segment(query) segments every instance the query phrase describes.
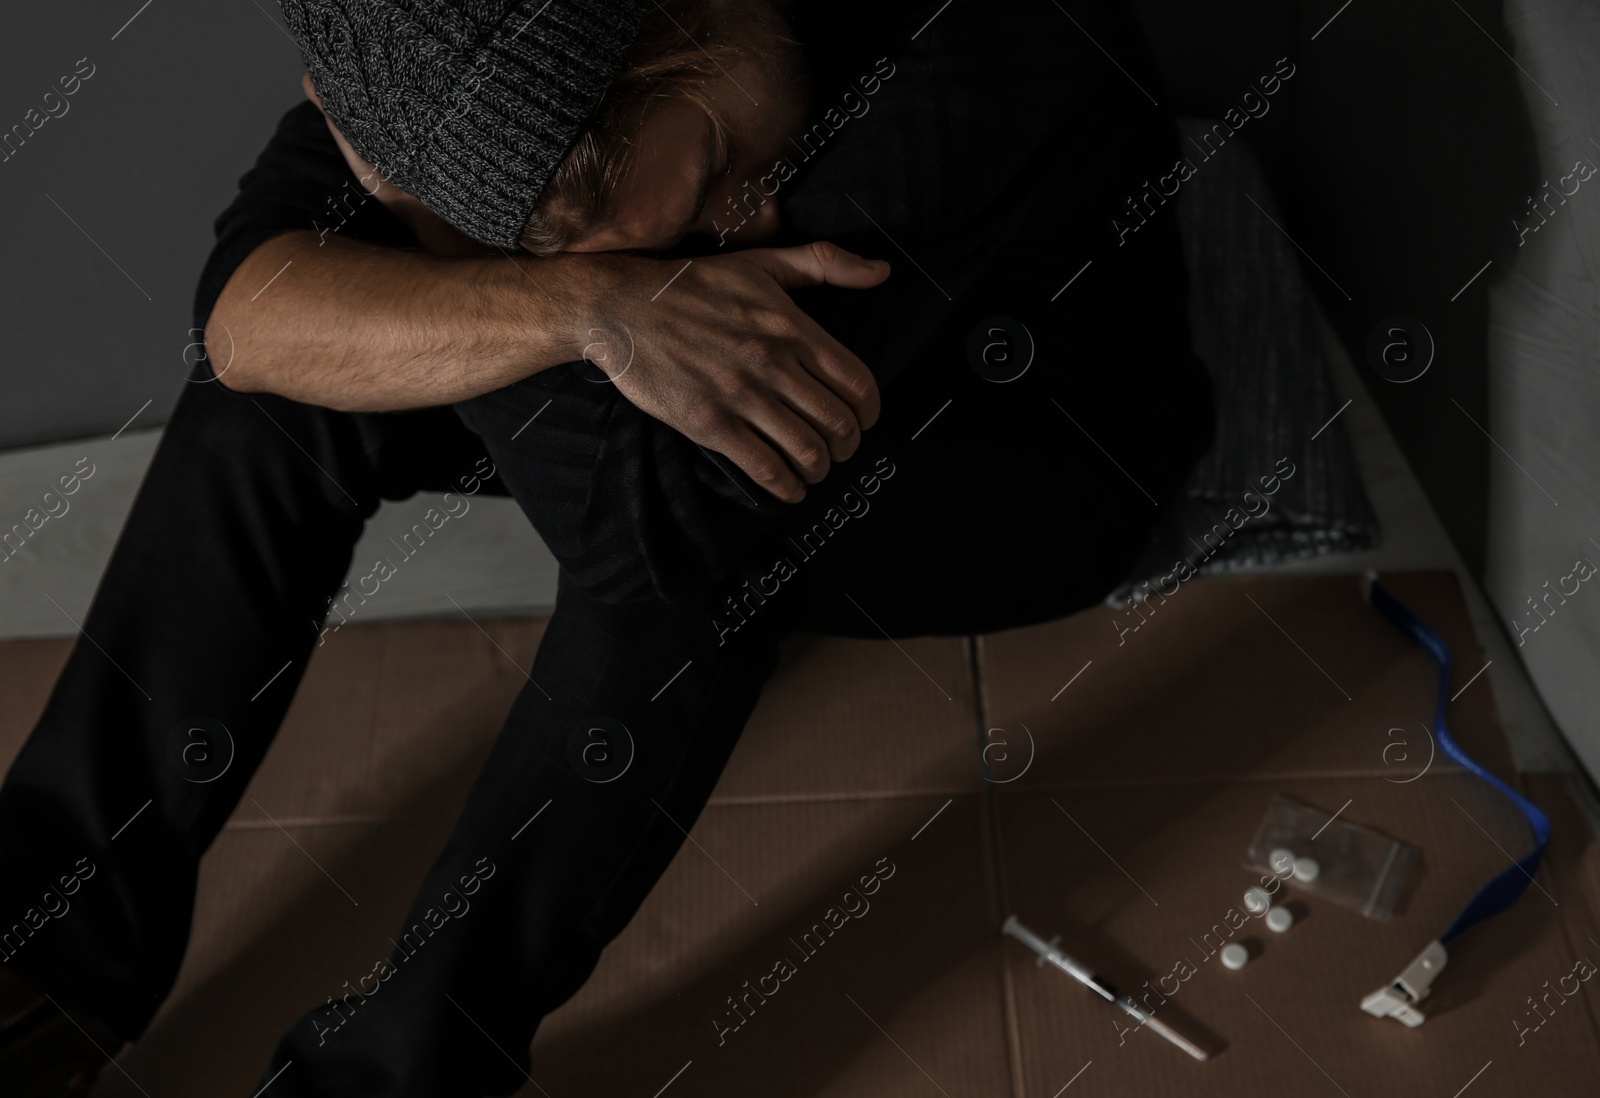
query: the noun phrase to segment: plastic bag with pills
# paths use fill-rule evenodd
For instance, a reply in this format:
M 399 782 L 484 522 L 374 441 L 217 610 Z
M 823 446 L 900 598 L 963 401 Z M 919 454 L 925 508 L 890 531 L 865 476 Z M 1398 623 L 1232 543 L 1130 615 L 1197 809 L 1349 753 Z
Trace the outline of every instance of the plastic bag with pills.
M 1246 867 L 1288 879 L 1297 890 L 1331 901 L 1377 921 L 1387 920 L 1399 900 L 1419 853 L 1416 847 L 1340 818 L 1340 811 L 1330 812 L 1281 794 L 1274 797 L 1245 855 Z

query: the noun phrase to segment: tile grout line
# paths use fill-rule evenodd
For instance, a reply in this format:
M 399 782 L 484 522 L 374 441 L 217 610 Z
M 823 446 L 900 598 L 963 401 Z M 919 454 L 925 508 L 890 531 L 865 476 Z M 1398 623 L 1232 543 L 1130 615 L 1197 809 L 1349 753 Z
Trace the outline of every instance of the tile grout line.
M 382 816 L 375 817 L 343 815 L 328 817 L 286 817 L 279 821 L 283 828 L 362 827 L 385 824 L 394 822 L 390 817 Z M 276 829 L 271 823 L 230 819 L 224 826 L 224 831 L 238 833 L 270 832 Z
M 757 808 L 780 806 L 922 799 L 929 800 L 942 796 L 960 799 L 985 798 L 991 791 L 953 788 L 876 792 L 849 792 L 818 794 L 739 796 L 711 799 L 706 806 L 722 808 Z M 1096 793 L 1155 788 L 1175 785 L 1212 787 L 1217 780 L 1214 776 L 1201 779 L 1159 783 L 1077 784 L 1037 787 L 1039 791 Z M 380 815 L 345 815 L 324 818 L 312 817 L 282 820 L 285 826 L 311 827 L 360 825 L 393 822 L 394 816 Z M 1314 775 L 1271 776 L 1257 780 L 1233 782 L 1228 784 L 1254 785 L 1272 781 L 1316 782 L 1365 780 L 1382 777 L 1376 773 L 1339 773 Z M 1419 780 L 1458 776 L 1466 772 L 1457 768 L 1445 771 L 1431 771 Z M 247 831 L 256 829 L 252 823 L 230 819 L 224 829 Z M 1537 775 L 1562 775 L 1567 772 L 1528 772 Z
M 989 901 L 991 927 L 1003 918 L 1007 892 L 1003 865 L 998 800 L 990 783 L 986 782 L 979 798 L 980 816 L 980 834 L 985 863 L 985 877 Z M 1012 1098 L 1026 1098 L 1023 1072 L 1015 986 L 1001 943 L 994 953 L 999 970 L 1002 995 L 1002 1017 L 1005 1031 Z M 989 709 L 982 660 L 982 638 L 970 635 L 966 639 L 973 683 L 978 737 L 982 743 L 987 735 Z
M 1003 940 L 997 942 L 996 961 L 1000 970 L 1004 1021 L 1013 1098 L 1026 1098 L 1020 1034 L 1020 1021 L 1013 973 L 1006 960 Z M 1005 908 L 1008 891 L 1003 862 L 1003 847 L 1000 832 L 999 799 L 986 793 L 983 798 L 984 819 L 989 833 L 986 849 L 990 862 L 991 897 L 995 907 Z M 992 912 L 991 923 L 1002 915 Z
M 1039 793 L 1117 791 L 1176 787 L 1246 786 L 1291 782 L 1357 781 L 1384 778 L 1385 770 L 1374 768 L 1333 770 L 1322 772 L 1270 772 L 1257 775 L 1202 774 L 1198 776 L 1178 775 L 1162 778 L 1125 779 L 1034 784 L 1029 789 Z M 707 804 L 720 807 L 751 807 L 778 805 L 955 797 L 960 798 L 979 796 L 986 791 L 951 785 L 911 788 L 900 790 L 846 789 L 818 792 L 714 795 Z M 1419 777 L 1456 776 L 1467 772 L 1456 764 L 1440 766 Z

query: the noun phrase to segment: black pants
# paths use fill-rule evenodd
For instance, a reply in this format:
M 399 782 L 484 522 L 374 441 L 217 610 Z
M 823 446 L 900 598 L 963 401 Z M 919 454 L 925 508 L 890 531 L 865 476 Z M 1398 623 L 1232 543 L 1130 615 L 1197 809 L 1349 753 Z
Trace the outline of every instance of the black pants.
M 1032 210 L 997 201 L 969 210 L 936 187 L 921 214 L 938 229 L 916 232 L 918 191 L 882 225 L 926 266 L 933 309 L 909 296 L 918 272 L 900 263 L 896 295 L 810 294 L 807 305 L 876 365 L 900 357 L 881 420 L 856 456 L 776 520 L 756 506 L 725 510 L 737 554 L 682 526 L 727 560 L 673 592 L 615 601 L 573 580 L 574 566 L 638 565 L 640 541 L 574 542 L 539 656 L 451 836 L 398 935 L 391 975 L 363 1000 L 312 1010 L 289 1030 L 261 1079 L 277 1095 L 470 1095 L 511 1093 L 524 1077 L 484 1036 L 521 1062 L 540 1018 L 575 992 L 674 855 L 709 795 L 776 658 L 776 640 L 798 626 L 865 636 L 974 632 L 1054 618 L 1096 602 L 1132 564 L 1158 509 L 1210 441 L 1209 387 L 1187 348 L 1182 269 L 1172 222 L 1155 220 L 1126 248 L 1090 246 L 1103 211 L 1090 200 L 1051 201 L 1075 185 L 1035 167 L 1016 179 Z M 477 435 L 444 410 L 385 416 L 350 415 L 206 384 L 203 367 L 178 403 L 87 619 L 47 709 L 0 790 L 0 916 L 21 914 L 86 856 L 96 868 L 61 919 L 14 929 L 7 961 L 67 1007 L 96 1015 L 136 1038 L 173 984 L 187 940 L 199 858 L 229 816 L 282 719 L 366 519 L 383 499 L 460 487 L 485 451 L 551 544 L 560 543 L 567 512 L 542 513 L 539 450 L 509 436 L 550 398 L 526 383 L 460 411 Z M 829 203 L 830 186 L 861 201 L 883 169 L 865 152 L 818 163 L 820 182 L 793 193 L 794 218 L 815 232 L 837 213 L 842 243 L 871 232 Z M 1170 137 L 1149 124 L 1116 143 L 1080 141 L 1060 163 L 1115 191 L 1115 168 Z M 214 778 L 182 756 L 184 731 L 198 714 L 227 726 L 235 748 L 231 766 Z M 1016 321 L 1031 333 L 1032 365 L 1013 381 L 986 380 L 973 360 L 994 376 L 993 331 Z M 447 895 L 471 900 L 470 926 L 451 925 Z M 964 29 L 955 19 L 927 33 L 945 44 Z M 1050 297 L 1090 257 L 1094 265 L 1057 301 Z M 1082 83 L 1110 88 L 1123 78 L 1113 71 Z M 1016 119 L 994 131 L 1024 144 Z

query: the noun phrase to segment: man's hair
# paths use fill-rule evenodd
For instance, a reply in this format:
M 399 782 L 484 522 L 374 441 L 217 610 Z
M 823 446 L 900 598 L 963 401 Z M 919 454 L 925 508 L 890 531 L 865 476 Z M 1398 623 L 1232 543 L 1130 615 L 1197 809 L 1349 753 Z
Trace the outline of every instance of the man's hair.
M 780 80 L 800 80 L 795 51 L 798 47 L 780 16 L 763 0 L 663 0 L 646 13 L 624 70 L 605 93 L 586 127 L 556 169 L 522 231 L 520 245 L 536 255 L 552 255 L 562 250 L 576 234 L 608 228 L 615 217 L 614 198 L 619 183 L 633 167 L 636 151 L 635 139 L 650 108 L 663 101 L 686 100 L 706 111 L 722 140 L 726 140 L 726 125 L 707 99 L 704 86 L 745 59 L 776 67 Z

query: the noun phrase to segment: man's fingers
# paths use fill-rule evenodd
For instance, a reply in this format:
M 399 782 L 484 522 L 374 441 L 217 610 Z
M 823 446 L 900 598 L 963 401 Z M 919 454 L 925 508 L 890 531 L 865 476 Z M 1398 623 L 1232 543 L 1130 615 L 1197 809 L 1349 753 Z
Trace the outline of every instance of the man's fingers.
M 868 260 L 824 240 L 807 245 L 777 249 L 756 249 L 743 253 L 744 257 L 758 264 L 786 290 L 823 284 L 860 289 L 876 286 L 887 278 L 890 272 L 889 264 L 882 260 Z
M 831 465 L 830 446 L 813 426 L 780 400 L 767 398 L 755 412 L 746 413 L 746 421 L 772 444 L 806 483 L 818 483 L 825 477 Z
M 804 366 L 797 363 L 793 370 L 775 372 L 774 383 L 781 398 L 822 437 L 832 461 L 845 461 L 856 451 L 860 441 L 860 425 L 855 411 Z
M 727 457 L 761 487 L 783 502 L 798 503 L 804 496 L 804 485 L 789 465 L 766 440 L 744 423 L 737 423 L 724 435 L 707 444 Z
M 860 427 L 865 430 L 876 424 L 880 411 L 880 394 L 876 381 L 871 372 L 859 358 L 805 313 L 796 308 L 801 334 L 801 361 L 809 372 L 850 406 Z

